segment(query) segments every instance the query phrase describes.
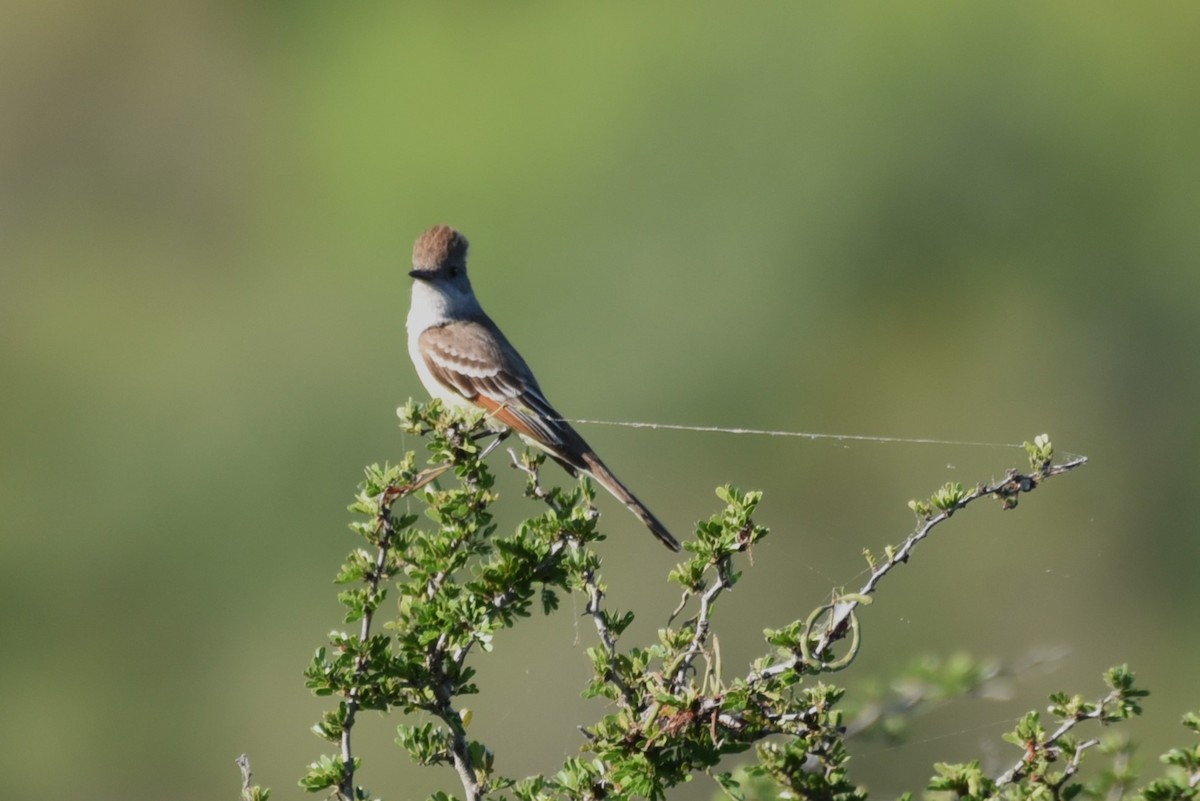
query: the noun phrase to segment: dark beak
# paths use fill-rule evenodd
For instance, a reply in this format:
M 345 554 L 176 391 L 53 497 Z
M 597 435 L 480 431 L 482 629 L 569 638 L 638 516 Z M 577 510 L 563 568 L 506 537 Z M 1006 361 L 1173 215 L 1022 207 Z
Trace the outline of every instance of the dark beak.
M 423 273 L 418 270 L 412 270 L 407 273 L 411 278 L 418 279 L 423 279 Z

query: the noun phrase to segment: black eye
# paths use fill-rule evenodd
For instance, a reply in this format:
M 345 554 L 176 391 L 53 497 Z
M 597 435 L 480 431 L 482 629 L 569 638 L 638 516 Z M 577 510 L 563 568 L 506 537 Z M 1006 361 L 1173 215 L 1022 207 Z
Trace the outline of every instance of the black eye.
M 458 275 L 459 269 L 457 265 L 451 265 L 448 270 L 450 277 L 455 277 Z

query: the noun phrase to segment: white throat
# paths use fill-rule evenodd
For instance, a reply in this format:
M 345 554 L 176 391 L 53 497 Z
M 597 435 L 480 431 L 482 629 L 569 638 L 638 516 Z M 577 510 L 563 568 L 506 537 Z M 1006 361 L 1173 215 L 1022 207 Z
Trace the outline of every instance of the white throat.
M 444 325 L 457 320 L 472 319 L 483 316 L 483 312 L 467 281 L 450 283 L 443 281 L 413 280 L 410 311 L 407 320 L 408 348 L 410 357 L 422 383 L 430 394 L 452 406 L 471 407 L 459 394 L 447 390 L 430 372 L 420 348 L 419 337 L 427 328 Z
M 421 280 L 413 280 L 410 309 L 407 321 L 407 328 L 410 340 L 431 326 L 442 325 L 448 322 L 462 317 L 460 296 L 456 293 L 452 294 L 443 290 L 442 284 Z

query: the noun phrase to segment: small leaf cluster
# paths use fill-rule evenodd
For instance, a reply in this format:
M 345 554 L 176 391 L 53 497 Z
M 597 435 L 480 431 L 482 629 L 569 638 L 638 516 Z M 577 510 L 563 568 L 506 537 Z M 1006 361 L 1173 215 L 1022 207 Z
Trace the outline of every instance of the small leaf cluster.
M 300 781 L 300 786 L 310 792 L 316 792 L 340 785 L 345 780 L 347 763 L 339 757 L 323 753 L 317 760 L 309 764 L 307 771 Z M 350 761 L 354 769 L 360 768 L 360 760 L 354 759 Z M 365 793 L 359 793 L 357 797 L 366 798 Z
M 967 492 L 961 483 L 953 482 L 948 482 L 936 491 L 927 500 L 910 500 L 907 505 L 921 521 L 928 521 L 941 513 L 948 516 L 963 505 L 964 500 L 969 497 Z
M 684 549 L 695 555 L 670 572 L 669 580 L 682 586 L 687 594 L 700 593 L 705 587 L 705 574 L 711 570 L 728 568 L 732 555 L 747 551 L 768 533 L 766 528 L 754 524 L 752 516 L 762 499 L 762 493 L 758 491 L 743 492 L 729 485 L 716 489 L 716 496 L 727 505 L 721 512 L 697 524 L 695 540 L 684 543 Z M 725 578 L 731 588 L 741 575 L 737 573 L 728 573 Z
M 1159 759 L 1170 767 L 1165 778 L 1150 782 L 1139 796 L 1145 801 L 1194 801 L 1200 797 L 1200 743 L 1190 747 L 1171 749 Z M 1200 735 L 1200 713 L 1190 712 L 1183 717 L 1182 723 L 1192 734 Z
M 1036 473 L 1043 474 L 1051 465 L 1054 453 L 1053 445 L 1048 434 L 1042 434 L 1035 437 L 1033 442 L 1025 441 L 1023 446 L 1029 458 L 1031 469 Z
M 942 763 L 935 765 L 936 774 L 927 787 L 930 791 L 952 793 L 958 798 L 970 801 L 1001 797 L 1023 801 L 1027 799 L 1058 799 L 1068 801 L 1086 790 L 1085 784 L 1072 780 L 1079 770 L 1086 752 L 1100 744 L 1098 739 L 1081 740 L 1073 731 L 1079 724 L 1090 721 L 1104 725 L 1121 722 L 1141 713 L 1140 702 L 1148 693 L 1135 685 L 1133 673 L 1124 665 L 1107 670 L 1103 678 L 1109 689 L 1108 694 L 1095 701 L 1085 700 L 1081 695 L 1051 694 L 1048 712 L 1055 722 L 1053 730 L 1043 726 L 1041 714 L 1033 710 L 1023 716 L 1014 729 L 1003 735 L 1003 739 L 1020 749 L 1022 755 L 1011 768 L 996 779 L 986 777 L 977 761 L 955 764 Z

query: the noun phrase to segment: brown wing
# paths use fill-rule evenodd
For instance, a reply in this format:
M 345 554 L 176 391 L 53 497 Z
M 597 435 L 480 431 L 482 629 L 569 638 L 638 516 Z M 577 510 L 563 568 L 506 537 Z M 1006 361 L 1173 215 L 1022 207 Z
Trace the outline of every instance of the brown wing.
M 644 522 L 654 535 L 670 549 L 679 551 L 679 544 L 660 521 L 613 475 L 582 438 L 547 401 L 528 366 L 490 319 L 485 318 L 453 322 L 425 330 L 419 337 L 420 350 L 429 371 L 442 385 L 485 410 L 495 419 L 540 445 L 570 472 L 583 471 L 591 475 Z
M 427 329 L 420 334 L 419 340 L 426 365 L 434 377 L 444 385 L 485 410 L 500 422 L 541 444 L 560 460 L 577 469 L 586 469 L 581 456 L 591 450 L 587 444 L 548 402 L 528 366 L 490 319 L 456 321 Z

